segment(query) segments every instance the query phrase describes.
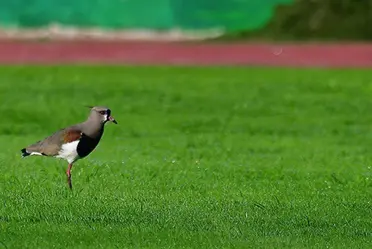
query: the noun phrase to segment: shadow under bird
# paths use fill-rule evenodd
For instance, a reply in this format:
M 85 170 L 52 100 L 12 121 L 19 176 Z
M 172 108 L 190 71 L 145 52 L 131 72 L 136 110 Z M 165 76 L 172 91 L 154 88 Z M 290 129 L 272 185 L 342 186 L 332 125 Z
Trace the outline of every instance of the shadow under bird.
M 21 149 L 22 157 L 33 155 L 61 158 L 68 162 L 68 167 L 66 172 L 69 188 L 72 189 L 71 172 L 72 167 L 75 162 L 89 155 L 96 147 L 101 139 L 104 131 L 104 127 L 107 122 L 112 122 L 116 124 L 118 123 L 111 115 L 111 111 L 109 108 L 102 106 L 96 106 L 94 107 L 89 107 L 91 110 L 89 115 L 86 121 L 62 129 L 58 131 L 46 138 L 28 146 L 28 147 Z

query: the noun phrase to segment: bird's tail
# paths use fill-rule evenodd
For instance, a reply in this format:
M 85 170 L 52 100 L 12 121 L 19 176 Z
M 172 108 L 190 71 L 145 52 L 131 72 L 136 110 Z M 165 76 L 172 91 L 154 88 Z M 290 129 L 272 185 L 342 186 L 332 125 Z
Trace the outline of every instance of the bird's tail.
M 31 154 L 27 152 L 26 149 L 27 148 L 23 148 L 21 151 L 22 153 L 22 157 L 25 157 L 30 155 Z

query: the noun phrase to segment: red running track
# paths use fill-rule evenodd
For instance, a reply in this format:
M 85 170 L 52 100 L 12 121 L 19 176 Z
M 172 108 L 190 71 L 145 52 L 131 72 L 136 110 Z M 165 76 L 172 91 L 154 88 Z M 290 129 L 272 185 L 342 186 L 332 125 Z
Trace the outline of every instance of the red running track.
M 161 65 L 239 65 L 317 67 L 359 67 L 367 68 L 372 67 L 372 44 L 268 44 L 236 43 L 232 44 L 210 43 L 177 43 L 155 42 L 103 42 L 95 41 L 63 42 L 33 42 L 11 41 L 0 41 L 0 64 L 65 64 L 69 63 L 90 64 L 108 64 Z

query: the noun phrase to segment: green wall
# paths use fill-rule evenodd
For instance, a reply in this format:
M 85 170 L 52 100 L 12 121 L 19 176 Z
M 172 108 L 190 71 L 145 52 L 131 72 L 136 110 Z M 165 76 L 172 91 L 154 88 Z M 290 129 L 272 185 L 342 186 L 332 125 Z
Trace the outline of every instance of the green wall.
M 206 29 L 210 28 L 223 27 L 229 31 L 236 31 L 259 28 L 263 25 L 271 18 L 275 5 L 282 4 L 292 3 L 294 0 L 0 0 L 0 25 L 8 27 L 38 27 L 54 23 L 84 27 L 98 27 L 115 29 L 130 28 L 146 28 L 163 30 L 175 27 L 186 29 Z

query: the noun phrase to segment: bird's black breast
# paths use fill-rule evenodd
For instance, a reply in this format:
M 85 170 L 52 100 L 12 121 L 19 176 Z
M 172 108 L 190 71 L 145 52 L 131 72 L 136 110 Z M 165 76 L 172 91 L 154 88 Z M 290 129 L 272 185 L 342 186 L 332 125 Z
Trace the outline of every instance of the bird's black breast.
M 88 155 L 94 150 L 98 143 L 100 139 L 100 137 L 98 138 L 92 138 L 88 136 L 83 133 L 77 147 L 77 152 L 80 158 L 86 157 Z

